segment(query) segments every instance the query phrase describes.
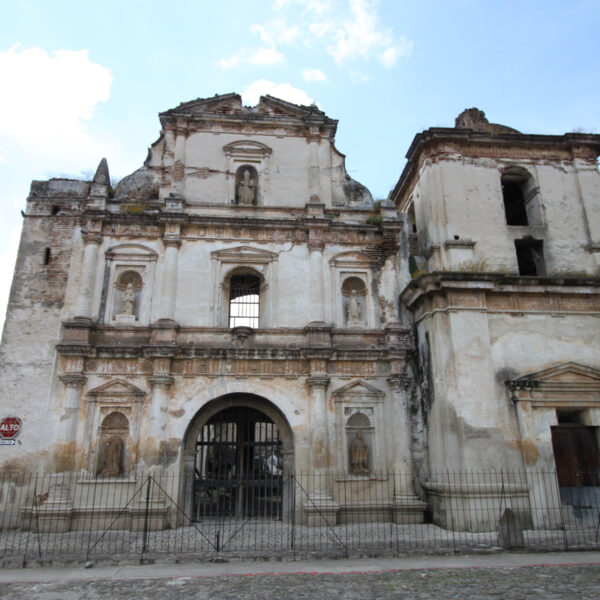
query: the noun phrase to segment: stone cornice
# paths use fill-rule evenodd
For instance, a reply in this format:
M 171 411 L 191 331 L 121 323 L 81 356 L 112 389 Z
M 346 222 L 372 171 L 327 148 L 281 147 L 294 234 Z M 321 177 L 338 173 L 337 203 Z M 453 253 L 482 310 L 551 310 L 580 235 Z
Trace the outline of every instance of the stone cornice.
M 410 282 L 400 295 L 403 302 L 412 309 L 418 321 L 437 312 L 464 310 L 473 310 L 483 312 L 502 312 L 521 314 L 529 313 L 554 315 L 563 314 L 584 314 L 600 316 L 600 277 L 522 277 L 491 273 L 473 273 L 439 272 L 423 275 Z

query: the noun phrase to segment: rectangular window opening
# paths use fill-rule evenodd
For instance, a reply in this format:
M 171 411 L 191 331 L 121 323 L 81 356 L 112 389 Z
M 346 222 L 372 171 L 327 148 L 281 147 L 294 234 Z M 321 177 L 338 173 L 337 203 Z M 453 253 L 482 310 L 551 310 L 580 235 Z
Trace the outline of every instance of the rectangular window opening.
M 526 276 L 543 276 L 546 274 L 543 256 L 543 240 L 524 239 L 526 240 L 515 240 L 515 245 L 518 263 L 519 275 Z

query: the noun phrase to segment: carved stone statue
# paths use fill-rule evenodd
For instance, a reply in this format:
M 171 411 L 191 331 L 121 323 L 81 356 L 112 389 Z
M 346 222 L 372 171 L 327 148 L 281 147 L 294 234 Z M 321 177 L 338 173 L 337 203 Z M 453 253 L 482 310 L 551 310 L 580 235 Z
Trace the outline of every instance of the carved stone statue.
M 123 441 L 117 436 L 112 436 L 102 442 L 99 466 L 99 475 L 106 477 L 112 477 L 120 475 L 122 471 L 122 462 Z
M 120 314 L 129 315 L 134 315 L 134 309 L 135 293 L 133 287 L 133 285 L 130 281 L 127 286 L 122 295 L 121 300 L 120 310 Z
M 361 430 L 358 430 L 355 435 L 354 439 L 352 440 L 350 449 L 351 451 L 351 472 L 355 475 L 363 475 L 368 474 L 368 448 L 366 443 L 363 438 Z
M 253 177 L 252 179 L 249 169 L 245 169 L 243 173 L 242 179 L 238 186 L 238 203 L 250 205 L 254 203 L 255 195 L 255 182 Z
M 355 290 L 352 289 L 350 299 L 349 297 L 347 307 L 348 323 L 355 323 L 360 322 L 360 307 L 357 294 Z

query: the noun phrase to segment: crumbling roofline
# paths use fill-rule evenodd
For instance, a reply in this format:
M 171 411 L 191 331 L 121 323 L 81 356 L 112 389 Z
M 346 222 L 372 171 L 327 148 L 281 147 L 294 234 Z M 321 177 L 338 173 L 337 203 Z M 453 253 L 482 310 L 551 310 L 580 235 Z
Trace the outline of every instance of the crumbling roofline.
M 524 134 L 510 133 L 494 134 L 479 132 L 469 129 L 443 128 L 430 128 L 415 136 L 406 154 L 407 162 L 398 181 L 390 194 L 390 198 L 399 206 L 399 199 L 411 181 L 418 167 L 418 158 L 426 150 L 427 146 L 437 142 L 449 141 L 501 146 L 528 145 L 543 146 L 560 145 L 568 148 L 575 146 L 588 146 L 595 152 L 596 156 L 600 155 L 600 135 L 584 133 L 566 133 L 561 135 Z

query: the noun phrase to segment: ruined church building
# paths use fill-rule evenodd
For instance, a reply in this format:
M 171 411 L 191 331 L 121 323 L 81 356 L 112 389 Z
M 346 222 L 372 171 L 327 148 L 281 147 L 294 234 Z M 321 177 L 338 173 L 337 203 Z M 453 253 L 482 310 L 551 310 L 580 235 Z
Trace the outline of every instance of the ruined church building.
M 204 511 L 243 516 L 271 501 L 274 518 L 286 518 L 292 505 L 290 477 L 311 474 L 292 506 L 312 518 L 341 522 L 355 511 L 403 523 L 446 522 L 452 506 L 469 506 L 482 496 L 480 486 L 454 485 L 444 474 L 504 470 L 525 474 L 519 485 L 486 488 L 487 502 L 528 502 L 560 493 L 527 473 L 558 471 L 559 488 L 596 486 L 600 467 L 600 134 L 530 135 L 488 121 L 481 110 L 466 109 L 451 128 L 432 128 L 414 136 L 401 177 L 386 200 L 374 202 L 369 190 L 346 174 L 344 156 L 334 145 L 337 122 L 314 106 L 299 106 L 267 95 L 250 108 L 234 93 L 184 103 L 160 114 L 161 131 L 143 166 L 112 188 L 106 161 L 102 160 L 92 181 L 57 179 L 31 182 L 1 348 L 0 385 L 3 415 L 20 421 L 19 434 L 0 446 L 0 472 L 80 473 L 73 486 L 99 480 L 120 490 L 136 473 L 177 474 L 175 496 L 182 509 L 178 515 L 164 513 L 162 524 Z M 77 527 L 74 490 L 62 490 L 58 503 L 69 515 L 67 527 Z M 355 484 L 380 490 L 376 507 L 349 490 Z M 486 528 L 487 523 L 464 523 L 464 528 Z M 543 510 L 531 517 L 547 525 Z

